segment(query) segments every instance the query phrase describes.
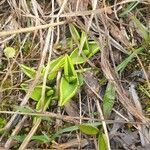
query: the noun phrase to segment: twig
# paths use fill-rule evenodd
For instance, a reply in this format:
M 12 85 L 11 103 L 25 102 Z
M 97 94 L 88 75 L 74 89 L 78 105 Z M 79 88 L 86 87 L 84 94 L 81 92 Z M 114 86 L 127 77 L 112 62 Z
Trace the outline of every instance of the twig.
M 38 112 L 40 113 L 36 112 L 38 113 L 34 112 L 22 112 L 6 111 L 0 111 L 0 114 L 10 114 L 25 115 L 30 116 L 45 117 L 56 118 L 67 122 L 71 122 L 77 124 L 79 124 L 79 121 L 77 120 L 83 120 L 87 121 L 91 120 L 91 118 L 83 117 L 75 117 L 64 115 L 60 115 L 55 113 L 44 111 L 46 112 Z M 92 118 L 94 122 L 95 121 L 104 121 L 108 124 L 118 123 L 137 124 L 141 124 L 150 125 L 150 122 L 143 123 L 141 122 L 136 122 L 128 120 L 124 121 L 111 120 L 107 120 L 99 119 Z
M 24 116 L 22 119 L 15 128 L 12 133 L 8 140 L 6 142 L 4 147 L 7 149 L 9 149 L 13 140 L 11 137 L 17 135 L 21 129 L 24 124 L 24 123 L 27 118 L 27 116 Z

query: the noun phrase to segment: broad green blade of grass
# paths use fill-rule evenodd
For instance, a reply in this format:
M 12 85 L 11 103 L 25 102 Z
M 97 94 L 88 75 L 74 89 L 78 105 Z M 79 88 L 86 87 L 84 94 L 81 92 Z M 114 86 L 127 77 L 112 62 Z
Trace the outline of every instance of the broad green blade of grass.
M 46 143 L 51 141 L 51 137 L 50 139 L 47 135 L 34 135 L 36 136 L 32 136 L 31 140 L 37 141 L 42 143 Z M 19 141 L 17 142 L 22 142 L 25 138 L 27 136 L 23 135 L 18 135 L 10 137 L 14 140 Z
M 135 7 L 136 9 L 136 6 L 140 3 L 138 1 L 134 1 L 136 2 L 132 2 L 131 4 L 128 4 L 127 8 L 124 9 L 122 13 L 119 14 L 119 17 L 124 17 L 124 16 L 129 14 Z
M 149 99 L 150 97 L 150 92 L 145 88 L 141 85 L 139 87 L 140 91 L 144 93 Z
M 120 72 L 118 71 L 122 72 L 131 61 L 132 63 L 132 59 L 135 57 L 137 57 L 135 56 L 139 54 L 145 49 L 142 47 L 139 48 L 134 50 L 135 51 L 131 53 L 122 63 L 117 66 L 117 71 Z
M 112 110 L 113 106 L 115 102 L 115 95 L 116 97 L 114 86 L 110 83 L 108 83 L 104 96 L 103 101 L 103 113 L 106 118 L 109 116 Z
M 134 16 L 132 16 L 132 18 L 136 26 L 140 33 L 140 36 L 144 39 L 146 43 L 149 43 L 150 39 L 150 32 L 138 19 Z
M 59 137 L 61 134 L 75 131 L 79 129 L 78 126 L 72 126 L 68 127 L 61 129 L 54 134 L 54 137 Z

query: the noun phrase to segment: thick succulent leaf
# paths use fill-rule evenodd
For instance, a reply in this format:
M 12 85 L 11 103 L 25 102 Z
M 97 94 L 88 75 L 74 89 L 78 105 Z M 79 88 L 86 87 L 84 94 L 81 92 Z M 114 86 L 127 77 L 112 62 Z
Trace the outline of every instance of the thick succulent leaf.
M 42 87 L 41 86 L 39 87 L 35 87 L 31 94 L 31 98 L 36 101 L 39 101 L 41 97 Z M 27 93 L 29 88 L 27 84 L 23 84 L 21 85 L 22 89 L 23 90 Z
M 66 104 L 76 93 L 78 89 L 79 84 L 77 79 L 76 82 L 71 83 L 67 81 L 65 77 L 63 77 L 61 78 L 60 87 L 60 93 L 59 106 L 62 106 Z
M 48 80 L 52 80 L 56 77 L 58 72 L 64 65 L 65 60 L 65 56 L 62 56 L 58 58 L 53 60 L 50 62 L 50 66 L 49 71 Z M 43 72 L 45 72 L 45 69 L 47 68 L 44 68 Z
M 39 101 L 41 97 L 42 89 L 42 85 L 38 85 L 40 86 L 36 86 L 33 90 L 31 94 L 31 98 L 36 101 Z M 21 84 L 22 90 L 23 90 L 27 93 L 29 88 L 28 84 Z M 47 86 L 46 87 L 46 92 L 51 91 L 52 91 L 52 88 Z M 53 94 L 53 93 L 52 92 L 52 94 Z
M 75 26 L 71 24 L 70 23 L 69 27 L 71 34 L 71 35 L 74 41 L 75 39 L 76 42 L 80 40 L 80 35 Z
M 82 32 L 80 42 L 81 48 L 86 49 L 89 51 L 89 44 L 87 35 L 83 30 Z
M 16 52 L 16 50 L 12 47 L 6 47 L 4 50 L 4 54 L 9 60 L 9 58 L 13 58 L 15 56 Z
M 89 58 L 93 56 L 98 52 L 100 51 L 100 47 L 98 43 L 94 41 L 90 41 L 89 44 L 89 54 L 86 56 Z
M 45 96 L 45 101 L 44 99 L 45 104 L 44 102 L 44 108 L 41 109 L 46 110 L 49 106 L 52 100 L 52 96 Z M 41 108 L 41 101 L 39 100 L 36 105 L 36 110 L 40 110 Z
M 72 61 L 73 64 L 81 64 L 85 62 L 86 62 L 87 59 L 82 57 L 83 56 L 79 55 L 79 48 L 77 48 L 71 53 L 70 57 Z
M 36 72 L 37 71 L 32 68 L 22 64 L 20 66 L 21 69 L 24 73 L 25 74 L 30 78 L 32 79 L 35 78 Z
M 108 150 L 108 147 L 106 137 L 104 133 L 100 133 L 98 137 L 98 150 Z
M 64 74 L 65 78 L 69 81 L 67 82 L 71 82 L 71 83 L 75 81 L 76 83 L 77 79 L 77 74 L 74 68 L 74 66 L 71 59 L 68 55 L 66 55 L 64 69 Z

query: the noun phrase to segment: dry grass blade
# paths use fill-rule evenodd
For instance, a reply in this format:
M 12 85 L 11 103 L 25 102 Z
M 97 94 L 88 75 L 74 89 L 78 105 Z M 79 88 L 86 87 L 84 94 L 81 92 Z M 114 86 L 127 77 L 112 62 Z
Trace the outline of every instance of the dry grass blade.
M 111 150 L 109 137 L 106 123 L 105 121 L 102 121 L 102 123 L 105 135 L 106 135 L 106 138 L 108 150 Z M 101 119 L 104 120 L 104 118 L 102 110 L 100 104 L 98 100 L 96 100 L 96 103 L 99 114 Z
M 24 140 L 18 150 L 24 150 L 27 146 L 27 145 L 34 134 L 39 126 L 41 122 L 41 118 L 38 118 L 32 128 L 29 133 Z
M 141 141 L 141 143 L 143 147 L 149 144 L 150 144 L 149 135 L 148 130 L 146 126 L 137 124 L 137 128 L 139 129 L 139 133 Z M 132 97 L 133 101 L 134 104 L 137 109 L 141 114 L 142 116 L 143 114 L 142 107 L 138 96 L 136 91 L 134 83 L 131 83 L 130 86 L 129 91 Z
M 52 52 L 53 42 L 53 29 L 51 28 L 49 28 L 46 38 L 45 43 L 43 50 L 45 53 L 46 54 L 50 46 L 48 61 L 49 63 L 50 61 Z M 35 123 L 31 130 L 24 140 L 19 148 L 19 150 L 22 150 L 26 148 L 28 144 L 28 143 L 38 128 L 38 126 L 39 126 L 41 122 L 41 118 L 38 118 Z M 46 83 L 49 69 L 49 65 L 46 69 L 46 71 L 43 78 L 42 93 L 40 100 L 40 101 L 41 107 L 40 105 L 41 110 L 44 110 L 44 108 L 45 95 Z M 54 20 L 50 21 L 53 22 L 53 21 Z
M 53 143 L 52 147 L 55 149 L 68 149 L 73 147 L 76 148 L 80 145 L 78 144 L 82 145 L 80 147 L 82 148 L 86 146 L 87 144 L 88 146 L 88 141 L 86 139 L 82 139 L 80 142 L 78 139 L 72 139 L 74 140 L 70 140 L 69 142 L 61 144 Z
M 94 97 L 95 102 L 96 100 L 96 105 L 100 120 L 105 120 L 104 117 L 103 112 L 101 108 L 100 103 L 97 97 L 95 99 L 95 94 L 93 97 L 93 91 L 98 95 L 100 88 L 99 83 L 98 83 L 96 78 L 94 78 L 94 75 L 90 72 L 86 72 L 88 73 L 84 74 L 85 82 L 87 86 L 89 89 L 89 91 L 87 88 L 87 94 L 91 97 L 93 98 Z M 107 147 L 109 150 L 111 149 L 110 146 L 110 142 L 108 133 L 107 126 L 105 121 L 102 121 L 102 125 L 104 130 L 104 132 L 106 136 Z
M 74 117 L 63 115 L 58 114 L 49 112 L 37 113 L 32 113 L 18 112 L 4 111 L 0 111 L 1 114 L 8 114 L 23 115 L 32 116 L 43 117 L 47 117 L 59 119 L 67 122 L 71 122 L 75 124 L 79 124 L 79 121 L 77 120 L 81 119 L 86 120 L 90 120 L 90 118 L 80 117 L 82 118 L 78 117 Z M 95 119 L 95 121 L 98 121 L 98 119 Z
M 5 111 L 0 111 L 1 114 L 15 114 L 22 115 L 40 117 L 47 117 L 59 119 L 64 121 L 76 124 L 80 124 L 80 122 L 78 120 L 82 119 L 81 120 L 89 121 L 92 118 L 84 117 L 75 117 L 64 115 L 62 115 L 50 112 L 45 112 L 45 111 L 41 113 L 31 113 L 21 112 Z M 108 124 L 119 123 L 124 123 L 139 124 L 150 125 L 150 123 L 148 122 L 144 123 L 140 122 L 131 121 L 122 117 L 125 121 L 109 120 L 105 120 L 93 118 L 93 120 L 98 122 L 98 121 L 102 122 L 100 121 L 104 121 Z M 117 111 L 116 114 L 118 115 Z M 0 131 L 2 131 L 1 129 Z
M 23 28 L 16 30 L 4 31 L 0 32 L 0 37 L 6 36 L 14 34 L 24 33 L 28 32 L 32 32 L 36 30 L 44 29 L 57 26 L 60 25 L 62 25 L 68 22 L 64 21 L 61 21 L 61 22 L 54 23 L 50 23 L 45 25 L 41 25 L 33 27 Z
M 24 116 L 22 119 L 15 128 L 12 133 L 10 137 L 6 142 L 4 146 L 6 149 L 10 149 L 11 145 L 13 141 L 11 137 L 17 135 L 20 131 L 23 126 L 25 121 L 26 121 L 27 117 L 28 116 Z

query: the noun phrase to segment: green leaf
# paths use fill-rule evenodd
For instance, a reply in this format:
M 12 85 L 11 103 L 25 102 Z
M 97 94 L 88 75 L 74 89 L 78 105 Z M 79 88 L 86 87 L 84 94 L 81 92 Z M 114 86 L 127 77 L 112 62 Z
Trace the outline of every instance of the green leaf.
M 90 41 L 88 45 L 88 49 L 83 49 L 82 53 L 83 55 L 84 56 L 79 55 L 79 48 L 77 48 L 71 53 L 70 57 L 72 60 L 73 64 L 81 64 L 87 61 L 87 58 L 90 58 L 97 53 L 100 49 L 100 48 L 97 42 L 93 41 Z
M 36 86 L 33 90 L 31 94 L 31 98 L 36 101 L 39 101 L 41 97 L 42 87 L 43 86 Z M 23 83 L 22 85 L 21 83 L 22 90 L 23 90 L 27 93 L 29 88 L 28 85 Z
M 98 137 L 98 150 L 108 150 L 107 140 L 106 139 L 106 135 L 104 133 L 100 133 Z
M 50 104 L 52 99 L 52 95 L 50 96 L 45 96 L 44 102 L 45 101 L 43 110 L 47 110 L 47 108 L 48 108 Z M 40 110 L 41 108 L 41 101 L 38 101 L 36 105 L 36 110 Z
M 41 97 L 42 89 L 42 85 L 37 85 L 39 86 L 36 86 L 33 90 L 31 94 L 31 98 L 36 101 L 39 101 Z M 23 84 L 25 83 L 21 84 L 22 90 L 23 90 L 27 93 L 29 88 L 28 84 Z M 46 94 L 49 90 L 50 91 L 53 89 L 50 87 L 46 86 Z M 53 91 L 52 94 L 54 93 Z
M 83 125 L 79 125 L 79 127 L 80 131 L 88 135 L 94 135 L 98 134 L 99 130 L 97 127 L 91 125 L 81 124 Z
M 83 51 L 83 55 L 84 53 L 86 57 L 87 56 L 90 54 L 90 51 L 86 49 L 84 49 Z
M 53 60 L 50 62 L 50 66 L 49 71 L 48 80 L 52 80 L 56 77 L 59 70 L 64 66 L 65 60 L 65 56 L 62 56 L 58 58 Z M 43 72 L 45 72 L 45 69 L 47 68 L 44 68 Z
M 9 60 L 9 58 L 13 58 L 15 56 L 16 52 L 16 50 L 12 47 L 6 47 L 4 50 L 4 54 Z
M 33 68 L 27 66 L 22 64 L 19 65 L 21 69 L 24 73 L 25 74 L 30 78 L 32 79 L 35 78 L 36 72 Z
M 48 97 L 53 95 L 54 94 L 54 90 L 52 89 L 51 89 L 46 92 L 46 96 L 48 96 Z
M 136 55 L 141 53 L 144 49 L 145 48 L 141 47 L 137 49 L 131 54 L 121 63 L 117 66 L 117 71 L 118 71 L 122 72 L 128 64 L 129 63 L 131 62 L 134 57 L 136 57 Z
M 84 78 L 82 74 L 78 73 L 77 74 L 78 79 L 79 87 L 83 85 L 84 83 Z
M 87 34 L 83 31 L 82 32 L 80 42 L 80 44 L 83 50 L 84 49 L 85 49 L 89 51 L 89 46 Z
M 73 64 L 81 64 L 85 62 L 86 62 L 87 59 L 82 57 L 83 56 L 79 55 L 79 48 L 77 48 L 71 53 L 70 57 L 72 61 Z
M 38 111 L 38 112 L 42 110 L 45 111 L 47 110 L 50 105 L 50 104 L 52 100 L 52 96 L 48 97 L 46 96 L 44 99 L 44 108 L 42 104 L 41 106 L 41 99 L 37 102 L 36 107 L 36 111 Z M 38 119 L 47 120 L 47 121 L 51 119 L 50 118 L 46 116 L 41 117 L 38 116 L 34 117 L 33 122 L 34 125 L 36 123 Z
M 79 83 L 76 71 L 75 70 L 72 62 L 69 56 L 67 55 L 66 54 L 65 61 L 64 70 L 64 74 L 61 79 L 60 84 L 60 96 L 59 105 L 62 106 L 66 104 L 76 93 L 78 89 L 79 85 Z
M 94 41 L 90 41 L 89 44 L 89 55 L 88 53 L 87 57 L 90 58 L 96 54 L 96 53 L 100 51 L 100 47 L 98 43 Z
M 110 83 L 108 83 L 105 93 L 103 100 L 103 112 L 105 117 L 108 117 L 110 114 L 112 110 L 113 106 L 115 102 L 115 90 L 112 84 Z
M 68 55 L 66 55 L 64 69 L 64 77 L 66 78 L 68 82 L 72 83 L 73 82 L 77 82 L 77 74 L 74 68 L 74 66 L 72 62 L 72 61 Z
M 14 135 L 16 136 L 11 136 L 11 139 L 15 140 L 19 142 L 22 142 L 25 138 L 27 136 L 23 135 Z
M 80 35 L 75 26 L 71 24 L 70 23 L 69 27 L 71 35 L 74 41 L 77 42 L 80 40 Z
M 60 83 L 60 93 L 59 106 L 62 106 L 66 104 L 76 93 L 78 89 L 79 84 L 77 79 L 76 82 L 70 83 L 66 79 L 65 77 L 62 77 Z

